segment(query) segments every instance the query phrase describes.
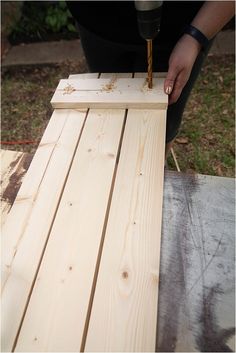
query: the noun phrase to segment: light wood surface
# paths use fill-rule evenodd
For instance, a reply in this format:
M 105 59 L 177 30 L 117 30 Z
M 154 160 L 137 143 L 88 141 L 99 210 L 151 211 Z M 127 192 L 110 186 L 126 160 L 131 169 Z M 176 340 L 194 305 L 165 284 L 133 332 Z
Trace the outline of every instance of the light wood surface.
M 111 109 L 117 108 L 128 109 L 132 108 L 137 109 L 166 109 L 168 101 L 168 97 L 163 91 L 163 86 L 164 78 L 153 79 L 153 88 L 149 89 L 147 85 L 146 78 L 139 77 L 129 79 L 125 78 L 101 79 L 76 79 L 61 80 L 52 98 L 51 103 L 54 108 L 113 108 Z
M 45 253 L 16 347 L 16 351 L 64 351 L 79 352 L 81 347 L 93 283 L 108 204 L 113 180 L 116 161 L 125 115 L 125 110 L 93 110 L 89 111 L 84 129 L 55 219 Z
M 164 163 L 165 133 L 165 111 L 144 111 L 130 110 L 128 114 L 124 137 L 111 206 L 95 294 L 89 326 L 85 349 L 87 351 L 154 351 L 156 329 L 160 250 L 162 202 Z
M 74 160 L 60 204 L 47 247 L 22 328 L 16 351 L 79 351 L 80 349 L 96 264 L 103 228 L 118 148 L 125 112 L 121 110 L 101 112 L 96 110 L 89 112 L 85 129 Z
M 122 110 L 114 103 L 111 108 L 94 109 L 87 103 L 88 109 L 58 109 L 54 112 L 3 229 L 2 280 L 2 351 L 28 351 L 155 351 L 157 309 L 164 160 L 166 109 L 136 109 L 125 110 L 128 104 L 122 104 Z M 145 93 L 144 77 L 133 79 L 130 74 L 102 74 L 100 79 L 95 79 L 92 73 L 83 76 L 71 75 L 70 80 L 64 80 L 73 87 L 97 88 L 101 89 L 124 91 L 123 98 L 130 102 L 129 85 L 141 95 L 145 107 L 149 96 L 160 97 L 161 107 L 167 105 L 167 97 L 159 90 L 163 82 L 159 78 L 152 92 Z M 133 94 L 134 98 L 138 102 L 138 94 Z
M 186 175 L 165 170 L 163 209 L 160 279 L 156 350 L 161 352 L 168 351 L 185 351 L 189 352 L 210 350 L 216 352 L 221 346 L 223 351 L 235 350 L 235 312 L 234 269 L 235 211 L 234 188 L 235 182 L 233 178 L 227 178 L 196 175 Z M 3 150 L 8 156 L 7 161 L 12 165 L 17 164 L 19 160 L 17 156 L 19 152 Z M 22 182 L 22 178 L 18 173 L 13 176 L 18 185 Z M 28 153 L 23 153 L 20 160 L 25 159 L 30 164 Z M 17 193 L 17 188 L 11 190 L 13 200 Z M 207 239 L 207 255 L 204 250 L 205 242 L 203 236 Z M 205 268 L 202 268 L 202 258 L 206 258 Z M 196 233 L 197 237 L 188 237 L 187 235 Z M 195 244 L 195 239 L 199 239 L 199 245 Z M 203 327 L 207 329 L 208 335 L 205 334 Z M 192 266 L 188 266 L 190 257 Z M 201 315 L 204 320 L 197 320 Z M 28 166 L 24 163 L 24 170 Z M 188 296 L 186 301 L 186 291 Z M 221 286 L 219 291 L 219 282 Z
M 50 228 L 53 221 L 62 190 L 72 161 L 86 114 L 86 112 L 70 111 L 63 110 L 54 112 L 28 171 L 5 223 L 2 230 L 2 279 L 1 283 L 2 287 L 2 351 L 8 351 L 12 349 L 21 321 L 36 273 L 47 239 Z

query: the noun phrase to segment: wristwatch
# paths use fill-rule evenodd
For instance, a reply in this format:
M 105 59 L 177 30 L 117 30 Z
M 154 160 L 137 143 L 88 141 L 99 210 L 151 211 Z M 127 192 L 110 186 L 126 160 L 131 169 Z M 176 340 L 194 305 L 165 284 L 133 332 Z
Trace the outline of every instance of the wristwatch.
M 199 30 L 195 27 L 191 25 L 187 25 L 184 30 L 184 34 L 189 34 L 191 36 L 201 44 L 202 48 L 202 50 L 205 50 L 209 43 L 209 41 L 207 37 Z

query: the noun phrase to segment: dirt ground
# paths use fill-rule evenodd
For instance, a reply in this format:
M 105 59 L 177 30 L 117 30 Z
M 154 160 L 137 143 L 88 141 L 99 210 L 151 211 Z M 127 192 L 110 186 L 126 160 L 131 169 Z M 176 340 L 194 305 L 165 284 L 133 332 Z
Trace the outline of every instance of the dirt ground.
M 235 177 L 235 116 L 234 112 L 235 102 L 235 62 L 234 56 L 225 56 L 217 57 L 209 56 L 206 61 L 199 76 L 185 110 L 182 125 L 175 143 L 174 149 L 181 171 L 189 173 L 197 173 L 231 177 Z M 50 101 L 60 78 L 66 78 L 71 74 L 87 72 L 86 62 L 82 60 L 81 62 L 68 62 L 58 65 L 35 67 L 20 67 L 2 70 L 2 116 L 1 120 L 2 134 L 2 148 L 10 149 L 34 153 L 45 129 L 52 112 Z M 171 154 L 168 160 L 169 169 L 177 170 Z

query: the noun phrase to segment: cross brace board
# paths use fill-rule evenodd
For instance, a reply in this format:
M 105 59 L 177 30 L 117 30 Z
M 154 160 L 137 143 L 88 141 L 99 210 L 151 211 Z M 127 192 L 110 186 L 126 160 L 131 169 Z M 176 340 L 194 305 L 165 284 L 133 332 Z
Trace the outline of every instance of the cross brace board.
M 163 186 L 166 109 L 125 109 L 126 105 L 118 109 L 66 109 L 55 110 L 4 226 L 2 234 L 2 351 L 8 351 L 138 351 L 154 351 L 157 315 Z M 99 82 L 110 75 L 104 74 L 100 79 L 88 78 L 80 80 L 75 76 L 72 80 L 75 87 L 85 81 L 88 86 L 94 81 Z M 110 76 L 109 82 L 123 79 L 126 74 Z M 132 86 L 136 79 L 131 77 L 127 82 Z
M 140 77 L 132 79 L 114 77 L 110 79 L 107 78 L 83 80 L 85 79 L 75 79 L 61 80 L 51 101 L 53 108 L 68 108 L 72 109 L 81 108 L 100 108 L 104 109 L 108 108 L 133 109 L 166 109 L 168 101 L 167 95 L 163 94 L 163 84 L 164 78 L 153 78 L 153 88 L 149 89 L 145 78 Z

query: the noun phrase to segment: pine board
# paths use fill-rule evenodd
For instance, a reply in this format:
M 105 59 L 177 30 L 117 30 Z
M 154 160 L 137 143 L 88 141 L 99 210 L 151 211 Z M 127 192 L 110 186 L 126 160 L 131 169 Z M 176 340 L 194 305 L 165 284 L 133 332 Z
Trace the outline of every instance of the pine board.
M 153 339 L 155 335 L 158 287 L 160 234 L 163 170 L 156 167 L 164 164 L 165 110 L 154 111 L 149 108 L 145 110 L 130 109 L 126 121 L 125 116 L 125 103 L 120 110 L 113 104 L 111 109 L 90 109 L 86 119 L 86 111 L 81 105 L 75 110 L 60 109 L 55 111 L 38 150 L 29 170 L 11 211 L 5 228 L 3 262 L 3 293 L 2 297 L 3 329 L 2 351 L 14 350 L 19 351 L 63 351 L 96 350 L 120 350 L 120 346 L 127 350 L 154 350 Z M 125 74 L 116 75 L 109 79 L 112 74 L 103 74 L 100 80 L 95 79 L 93 74 L 86 74 L 82 76 L 71 75 L 70 82 L 81 87 L 88 81 L 91 88 L 92 81 L 100 81 L 99 85 L 119 83 L 119 89 L 130 84 L 140 90 L 140 83 L 144 84 L 144 78 L 124 80 Z M 100 304 L 101 294 L 105 293 L 105 302 L 111 300 L 110 279 L 115 278 L 117 265 L 122 276 L 121 281 L 119 273 L 117 283 L 125 293 L 126 301 L 119 297 L 119 290 L 115 295 L 118 300 L 116 310 L 109 305 L 103 311 L 104 301 Z M 117 340 L 116 329 L 117 325 L 116 313 L 123 324 L 123 338 Z M 132 280 L 131 294 L 133 293 L 133 283 L 139 294 L 129 296 L 130 275 Z M 101 318 L 107 318 L 108 314 L 110 328 L 101 326 Z M 138 226 L 137 236 L 133 240 L 133 223 Z M 152 211 L 159 207 L 158 218 Z M 51 142 L 52 136 L 57 136 L 59 140 Z M 130 244 L 134 245 L 134 252 L 130 253 Z M 168 100 L 161 90 L 163 101 Z M 138 337 L 134 338 L 134 330 L 138 331 Z M 131 319 L 127 320 L 127 314 L 131 312 Z M 99 320 L 101 328 L 96 322 L 101 313 Z M 154 196 L 157 191 L 160 197 Z M 158 84 L 162 85 L 159 78 Z
M 54 108 L 100 108 L 109 109 L 107 108 L 118 109 L 166 109 L 168 103 L 168 99 L 167 95 L 163 94 L 163 90 L 164 78 L 153 79 L 153 89 L 148 89 L 146 78 L 116 78 L 110 79 L 106 78 L 97 80 L 92 78 L 86 80 L 78 78 L 79 79 L 74 79 L 60 80 L 59 84 L 52 98 L 51 103 Z
M 21 321 L 36 273 L 47 239 L 50 228 L 53 221 L 54 217 L 61 194 L 74 153 L 86 114 L 86 112 L 70 111 L 63 110 L 59 111 L 55 111 L 52 116 L 20 189 L 2 230 L 2 316 L 2 351 L 8 351 L 12 349 Z
M 89 111 L 84 129 L 55 219 L 45 253 L 18 340 L 16 351 L 64 351 L 79 352 L 82 344 L 87 315 L 100 246 L 113 179 L 125 114 L 125 110 L 105 110 L 93 109 Z
M 113 195 L 99 271 L 85 348 L 86 351 L 155 351 L 158 289 L 159 279 L 159 270 L 163 183 L 164 165 L 165 127 L 166 111 L 145 111 L 129 110 L 127 120 Z

